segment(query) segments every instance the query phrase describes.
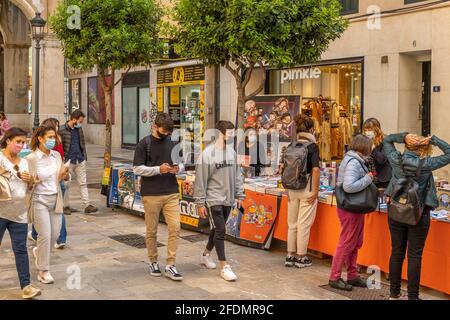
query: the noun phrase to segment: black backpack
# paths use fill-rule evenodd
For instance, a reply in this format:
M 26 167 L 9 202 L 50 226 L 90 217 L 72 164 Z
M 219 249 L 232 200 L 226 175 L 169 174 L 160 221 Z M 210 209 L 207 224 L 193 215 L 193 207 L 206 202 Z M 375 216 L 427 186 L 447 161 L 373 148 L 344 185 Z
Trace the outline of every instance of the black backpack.
M 286 150 L 283 159 L 283 169 L 281 177 L 282 183 L 285 189 L 298 190 L 305 189 L 308 183 L 309 177 L 310 176 L 307 172 L 308 146 L 312 144 L 311 142 L 302 143 L 298 143 L 294 142 L 289 145 Z
M 407 177 L 398 179 L 394 185 L 391 195 L 391 201 L 388 205 L 388 214 L 389 218 L 397 222 L 413 226 L 417 225 L 421 219 L 424 208 L 424 205 L 419 196 L 419 186 L 418 182 L 424 162 L 422 158 L 416 171 L 415 177 Z M 401 166 L 404 168 L 402 162 Z

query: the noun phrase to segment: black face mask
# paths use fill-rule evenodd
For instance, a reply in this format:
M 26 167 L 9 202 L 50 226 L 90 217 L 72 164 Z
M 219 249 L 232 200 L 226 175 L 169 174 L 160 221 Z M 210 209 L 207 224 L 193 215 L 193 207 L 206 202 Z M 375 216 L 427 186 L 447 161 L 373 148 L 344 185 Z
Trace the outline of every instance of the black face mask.
M 158 135 L 161 140 L 163 140 L 170 136 L 170 134 L 163 134 L 159 132 L 158 131 Z

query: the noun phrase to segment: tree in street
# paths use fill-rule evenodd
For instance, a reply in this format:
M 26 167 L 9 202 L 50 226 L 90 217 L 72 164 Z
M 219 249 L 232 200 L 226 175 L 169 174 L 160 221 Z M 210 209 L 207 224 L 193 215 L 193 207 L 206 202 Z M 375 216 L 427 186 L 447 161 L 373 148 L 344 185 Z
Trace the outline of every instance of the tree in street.
M 176 48 L 178 53 L 186 57 L 200 59 L 208 66 L 222 65 L 232 74 L 236 82 L 238 97 L 237 105 L 238 111 L 238 127 L 243 128 L 245 102 L 260 93 L 264 88 L 266 69 L 268 65 L 279 68 L 311 63 L 319 59 L 331 42 L 341 36 L 349 23 L 340 16 L 341 5 L 339 0 L 178 0 L 174 9 L 174 37 L 177 41 Z M 252 92 L 245 91 L 255 69 L 260 67 L 263 75 L 257 89 Z
M 164 51 L 164 43 L 161 38 L 161 31 L 163 11 L 156 0 L 65 0 L 60 2 L 54 13 L 50 18 L 50 26 L 60 40 L 64 54 L 71 66 L 81 70 L 91 70 L 96 66 L 100 85 L 104 93 L 106 109 L 105 124 L 105 145 L 104 162 L 105 168 L 109 168 L 111 163 L 112 115 L 112 94 L 115 86 L 122 80 L 125 73 L 118 79 L 107 83 L 106 78 L 109 74 L 114 75 L 116 70 L 126 69 L 127 73 L 132 67 L 148 65 L 162 56 Z

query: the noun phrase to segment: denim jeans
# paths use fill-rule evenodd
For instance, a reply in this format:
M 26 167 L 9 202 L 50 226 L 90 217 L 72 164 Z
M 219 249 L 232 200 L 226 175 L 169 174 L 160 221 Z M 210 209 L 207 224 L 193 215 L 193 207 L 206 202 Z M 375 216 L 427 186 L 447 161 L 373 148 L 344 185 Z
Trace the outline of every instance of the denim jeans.
M 56 244 L 65 244 L 67 239 L 67 234 L 66 223 L 64 214 L 63 213 L 62 220 L 61 229 L 59 237 L 56 242 L 58 243 Z M 37 238 L 37 231 L 36 231 L 34 226 L 32 224 L 32 237 L 36 242 Z M 64 197 L 65 190 L 66 190 L 64 182 L 61 182 L 61 187 L 63 195 Z
M 8 230 L 11 239 L 12 247 L 15 257 L 16 267 L 18 274 L 21 288 L 23 289 L 30 284 L 30 280 L 29 261 L 26 242 L 27 238 L 28 225 L 25 223 L 16 223 L 6 219 L 0 218 L 0 244 L 2 241 L 3 237 L 6 230 Z

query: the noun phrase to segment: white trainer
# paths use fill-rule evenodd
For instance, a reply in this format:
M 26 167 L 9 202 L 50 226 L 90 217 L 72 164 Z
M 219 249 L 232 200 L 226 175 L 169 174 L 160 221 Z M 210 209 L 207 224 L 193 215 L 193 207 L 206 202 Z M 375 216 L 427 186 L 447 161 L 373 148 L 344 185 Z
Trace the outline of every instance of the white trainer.
M 61 250 L 65 248 L 66 244 L 64 243 L 59 243 L 61 244 L 55 243 L 54 246 L 55 249 L 59 249 Z
M 43 277 L 38 274 L 38 281 L 44 284 L 50 284 L 54 283 L 54 279 L 48 271 Z
M 237 276 L 236 275 L 232 270 L 230 265 L 225 265 L 221 271 L 221 276 L 224 280 L 229 281 L 233 281 L 237 280 Z
M 212 259 L 211 255 L 209 253 L 205 255 L 203 254 L 202 253 L 201 260 L 201 264 L 205 266 L 208 269 L 216 269 L 217 267 L 217 266 Z

